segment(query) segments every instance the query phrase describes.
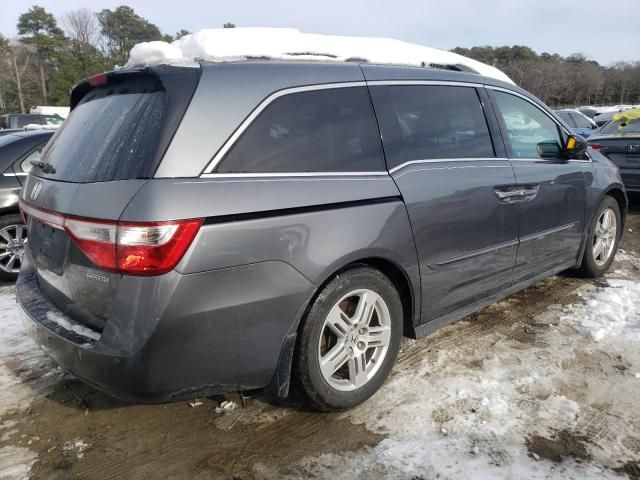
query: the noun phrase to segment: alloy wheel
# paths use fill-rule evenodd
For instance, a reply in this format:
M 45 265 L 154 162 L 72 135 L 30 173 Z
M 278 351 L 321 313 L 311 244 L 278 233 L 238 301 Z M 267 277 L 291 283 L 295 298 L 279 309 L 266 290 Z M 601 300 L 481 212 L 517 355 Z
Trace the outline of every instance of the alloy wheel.
M 27 231 L 24 225 L 18 224 L 13 224 L 0 229 L 0 269 L 7 273 L 16 274 L 19 272 L 27 239 Z
M 611 256 L 615 246 L 617 235 L 617 222 L 615 213 L 610 207 L 603 211 L 598 219 L 594 233 L 592 243 L 592 248 L 593 258 L 597 266 L 600 267 L 607 263 Z
M 325 381 L 334 388 L 341 391 L 353 391 L 365 385 L 378 371 L 387 353 L 391 338 L 391 320 L 388 306 L 380 295 L 369 289 L 359 289 L 346 294 L 332 308 L 324 321 L 318 347 L 320 370 Z

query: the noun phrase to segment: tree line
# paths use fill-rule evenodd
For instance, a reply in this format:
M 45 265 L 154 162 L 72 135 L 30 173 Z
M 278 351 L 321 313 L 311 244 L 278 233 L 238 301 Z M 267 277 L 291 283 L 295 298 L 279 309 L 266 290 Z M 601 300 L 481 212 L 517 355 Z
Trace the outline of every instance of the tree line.
M 0 33 L 0 112 L 27 112 L 32 105 L 68 105 L 69 90 L 78 81 L 93 74 L 112 69 L 117 65 L 125 65 L 130 50 L 137 42 L 161 40 L 170 42 L 191 32 L 183 29 L 173 34 L 163 34 L 157 25 L 138 15 L 132 8 L 125 6 L 94 12 L 85 8 L 70 11 L 58 18 L 40 6 L 34 6 L 19 16 L 17 24 L 18 38 L 10 39 Z M 224 28 L 233 28 L 235 24 L 225 23 Z
M 17 19 L 18 38 L 9 39 L 0 33 L 0 112 L 25 112 L 33 105 L 67 105 L 70 88 L 81 79 L 126 63 L 130 50 L 136 43 L 157 40 L 172 41 L 190 32 L 181 30 L 173 35 L 162 33 L 158 26 L 137 14 L 132 8 L 125 6 L 94 12 L 88 9 L 71 10 L 58 18 L 41 7 L 35 5 Z M 517 84 L 530 91 L 552 106 L 576 106 L 586 104 L 615 104 L 640 103 L 640 62 L 620 63 L 605 67 L 576 53 L 567 57 L 546 53 L 538 54 L 528 46 L 455 48 L 455 52 L 495 66 L 511 77 Z M 236 27 L 231 23 L 224 23 L 225 28 Z
M 632 62 L 619 62 L 607 67 L 601 65 L 580 54 L 574 54 L 564 57 L 557 54 L 544 53 L 538 54 L 529 47 L 516 45 L 515 46 L 493 47 L 489 46 L 468 48 L 454 48 L 454 52 L 497 67 L 509 76 L 516 84 L 532 93 L 552 107 L 571 107 L 585 105 L 607 105 L 640 104 L 640 61 Z

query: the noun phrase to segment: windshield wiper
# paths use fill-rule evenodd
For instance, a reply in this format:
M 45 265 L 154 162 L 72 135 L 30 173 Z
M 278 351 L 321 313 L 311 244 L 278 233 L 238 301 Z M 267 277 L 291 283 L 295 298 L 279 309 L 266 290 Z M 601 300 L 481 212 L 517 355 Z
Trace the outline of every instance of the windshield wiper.
M 56 169 L 50 164 L 42 161 L 31 161 L 32 165 L 39 167 L 41 169 L 43 173 L 51 174 L 55 174 L 56 173 Z

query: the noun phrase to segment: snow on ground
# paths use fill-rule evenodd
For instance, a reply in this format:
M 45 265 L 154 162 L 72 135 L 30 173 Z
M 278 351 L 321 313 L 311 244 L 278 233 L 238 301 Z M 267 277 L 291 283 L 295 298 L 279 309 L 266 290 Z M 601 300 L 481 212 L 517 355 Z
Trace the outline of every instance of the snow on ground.
M 16 304 L 14 286 L 0 287 L 0 419 L 6 415 L 27 410 L 33 398 L 47 394 L 63 375 L 26 334 Z M 26 447 L 9 445 L 0 448 L 0 479 L 20 479 L 26 478 L 37 456 Z M 4 443 L 16 433 L 14 428 L 15 422 L 0 423 L 0 437 Z
M 471 337 L 466 344 L 449 344 L 441 350 L 428 351 L 419 365 L 396 372 L 373 399 L 343 415 L 348 420 L 387 437 L 374 447 L 341 454 L 329 454 L 308 458 L 283 471 L 257 465 L 254 472 L 259 478 L 406 479 L 485 479 L 489 478 L 580 479 L 622 478 L 612 470 L 632 459 L 640 460 L 637 439 L 622 430 L 637 431 L 635 426 L 639 383 L 634 373 L 640 371 L 640 285 L 637 280 L 608 279 L 605 286 L 593 287 L 583 295 L 584 301 L 571 306 L 551 305 L 530 323 L 540 330 L 533 343 L 525 345 L 499 334 L 489 334 L 479 343 Z M 487 309 L 518 309 L 518 301 L 509 299 Z M 550 460 L 556 449 L 562 458 L 560 462 Z
M 127 67 L 165 63 L 191 62 L 195 60 L 222 61 L 230 61 L 251 58 L 263 58 L 285 60 L 321 60 L 344 61 L 352 60 L 380 64 L 423 66 L 438 65 L 459 67 L 507 82 L 514 83 L 506 74 L 494 67 L 451 52 L 387 38 L 353 37 L 303 33 L 298 30 L 289 28 L 213 28 L 186 35 L 170 44 L 162 41 L 146 42 L 135 45 L 131 51 Z
M 610 338 L 623 338 L 627 341 L 640 342 L 640 283 L 636 281 L 617 279 L 612 279 L 607 282 L 607 286 L 598 288 L 595 292 L 588 293 L 585 297 L 585 303 L 577 306 L 568 306 L 566 310 L 567 314 L 561 317 L 561 321 L 568 321 L 578 325 L 592 336 L 594 340 L 599 341 Z

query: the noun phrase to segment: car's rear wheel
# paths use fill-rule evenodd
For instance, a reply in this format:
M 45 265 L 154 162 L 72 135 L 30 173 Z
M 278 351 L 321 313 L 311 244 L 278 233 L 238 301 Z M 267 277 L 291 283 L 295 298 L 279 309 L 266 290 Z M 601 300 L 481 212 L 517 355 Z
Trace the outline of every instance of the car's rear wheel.
M 0 217 L 0 279 L 11 281 L 15 281 L 18 275 L 24 253 L 27 240 L 27 230 L 20 216 L 13 214 Z
M 338 275 L 325 286 L 315 300 L 302 324 L 297 343 L 294 370 L 296 384 L 316 408 L 323 410 L 332 410 L 349 408 L 367 399 L 378 390 L 390 372 L 398 352 L 402 333 L 403 312 L 401 300 L 392 282 L 380 271 L 367 267 L 358 267 Z
M 611 197 L 608 196 L 603 199 L 594 216 L 590 227 L 582 263 L 578 273 L 588 277 L 596 277 L 605 273 L 609 269 L 614 258 L 621 235 L 622 229 L 622 224 L 620 210 L 618 203 Z

